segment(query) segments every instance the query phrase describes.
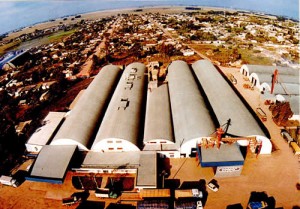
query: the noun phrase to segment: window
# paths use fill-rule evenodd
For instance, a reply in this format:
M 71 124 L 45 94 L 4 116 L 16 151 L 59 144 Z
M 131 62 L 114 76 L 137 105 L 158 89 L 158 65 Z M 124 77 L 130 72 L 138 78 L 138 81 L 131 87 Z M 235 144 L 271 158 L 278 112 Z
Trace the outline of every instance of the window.
M 112 140 L 108 140 L 107 143 L 113 143 L 113 141 Z
M 122 143 L 122 141 L 121 140 L 117 140 L 116 143 Z
M 114 150 L 114 148 L 110 147 L 109 146 L 108 150 Z
M 117 150 L 123 150 L 123 148 L 122 147 L 118 147 Z

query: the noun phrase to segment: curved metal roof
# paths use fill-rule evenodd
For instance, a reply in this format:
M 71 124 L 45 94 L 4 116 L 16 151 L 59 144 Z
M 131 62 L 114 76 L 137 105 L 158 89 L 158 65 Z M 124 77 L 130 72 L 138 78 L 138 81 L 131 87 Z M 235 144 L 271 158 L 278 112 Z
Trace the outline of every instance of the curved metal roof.
M 147 104 L 145 121 L 144 138 L 144 143 L 154 140 L 158 139 L 167 140 L 171 142 L 171 143 L 175 142 L 173 131 L 172 120 L 169 93 L 167 84 L 163 84 L 158 87 L 147 92 Z
M 110 98 L 113 93 L 119 77 L 121 70 L 117 66 L 111 65 L 103 67 L 103 68 L 88 87 L 85 92 L 80 98 L 78 102 L 57 133 L 54 138 L 51 144 L 54 145 L 67 145 L 74 144 L 78 145 L 80 150 L 87 150 L 91 139 L 96 130 L 95 131 L 97 125 L 101 120 L 106 108 Z
M 281 83 L 287 83 L 300 84 L 300 81 L 298 76 L 292 75 L 278 75 L 278 81 Z M 258 76 L 260 84 L 261 83 L 265 83 L 263 82 L 271 83 L 272 81 L 272 74 L 270 73 L 254 73 Z M 251 73 L 250 77 L 252 75 Z
M 203 97 L 202 97 L 192 73 L 187 63 L 183 61 L 173 61 L 169 66 L 168 75 L 169 87 L 171 106 L 174 128 L 176 143 L 185 143 L 196 138 L 203 137 L 207 137 L 215 131 L 215 127 L 205 103 Z
M 129 65 L 125 69 L 116 89 L 106 112 L 91 149 L 97 152 L 100 147 L 101 141 L 109 139 L 120 139 L 125 140 L 138 147 L 139 145 L 140 130 L 142 130 L 141 123 L 142 112 L 143 104 L 144 97 L 146 92 L 145 89 L 145 77 L 146 67 L 144 64 L 135 62 Z
M 228 133 L 239 136 L 259 135 L 266 136 L 256 120 L 230 86 L 224 79 L 212 63 L 206 60 L 201 60 L 194 63 L 192 67 L 207 97 L 218 120 L 220 125 L 222 125 L 226 123 L 228 119 L 231 119 L 231 125 L 229 126 Z
M 273 94 L 275 95 L 279 94 L 284 95 L 299 95 L 300 91 L 300 84 L 288 83 L 281 83 L 283 84 L 278 83 L 276 85 L 275 83 L 274 90 Z M 269 86 L 273 86 L 271 85 L 273 84 L 269 83 L 268 82 Z
M 253 73 L 260 73 L 269 74 L 273 74 L 276 68 L 278 71 L 279 75 L 288 75 L 299 76 L 299 71 L 300 70 L 289 67 L 273 66 L 255 65 L 243 65 L 242 68 L 248 69 L 249 75 L 250 75 Z

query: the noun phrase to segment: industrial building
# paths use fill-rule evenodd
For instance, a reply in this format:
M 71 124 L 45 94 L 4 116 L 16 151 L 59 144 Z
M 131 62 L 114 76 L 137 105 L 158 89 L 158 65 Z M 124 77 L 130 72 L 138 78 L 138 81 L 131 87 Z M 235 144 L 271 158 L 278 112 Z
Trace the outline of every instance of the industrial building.
M 181 156 L 185 157 L 189 157 L 192 152 L 192 148 L 196 148 L 196 145 L 201 142 L 202 137 L 209 137 L 213 132 L 214 134 L 216 128 L 212 119 L 210 113 L 200 92 L 198 88 L 197 84 L 189 67 L 187 63 L 183 61 L 174 61 L 169 65 L 168 74 L 169 91 L 170 93 L 171 107 L 176 143 L 179 144 Z
M 56 183 L 60 184 L 63 183 L 67 170 L 70 169 L 70 163 L 74 157 L 76 153 L 77 149 L 77 145 L 63 145 L 57 146 L 49 145 L 45 145 L 41 150 L 33 165 L 31 169 L 30 176 L 26 177 L 27 180 L 42 182 Z
M 249 110 L 227 82 L 213 65 L 212 63 L 206 60 L 201 60 L 194 63 L 192 67 L 199 82 L 217 118 L 220 127 L 221 126 L 227 123 L 227 134 L 232 136 L 243 137 L 256 135 L 258 141 L 262 141 L 263 146 L 261 150 L 261 154 L 271 154 L 272 149 L 272 145 L 269 139 L 269 133 L 265 130 L 263 130 L 262 126 L 258 120 L 256 120 Z
M 88 151 L 91 143 L 92 136 L 93 136 L 99 123 L 105 112 L 106 108 L 108 104 L 118 81 L 121 71 L 118 67 L 112 65 L 108 65 L 103 68 L 96 77 L 79 100 L 68 116 L 51 143 L 51 145 L 78 145 L 79 150 Z
M 294 114 L 291 120 L 300 120 L 300 102 L 299 98 L 300 88 L 300 81 L 299 79 L 300 73 L 299 69 L 295 69 L 290 67 L 272 66 L 253 65 L 243 65 L 240 70 L 240 74 L 241 73 L 248 78 L 252 85 L 258 88 L 262 95 L 261 97 L 265 100 L 278 101 L 282 102 L 283 101 L 289 101 L 291 109 Z M 272 79 L 274 75 L 276 69 L 277 71 L 277 78 L 274 84 L 273 88 L 273 92 L 271 91 L 272 87 Z
M 141 139 L 143 127 L 143 105 L 146 94 L 145 87 L 146 81 L 145 77 L 146 67 L 143 63 L 132 63 L 126 67 L 116 89 L 108 107 L 93 144 L 91 150 L 100 152 L 119 151 L 139 151 L 142 143 Z
M 289 102 L 289 107 L 292 112 L 292 116 L 288 119 L 290 124 L 285 127 L 287 134 L 291 135 L 294 142 L 292 148 L 292 149 L 296 154 L 296 150 L 299 150 L 299 134 L 300 108 L 300 82 L 299 78 L 300 74 L 300 70 L 296 68 L 273 66 L 247 65 L 243 65 L 240 70 L 241 73 L 248 78 L 252 85 L 252 86 L 257 88 L 260 92 L 260 98 L 264 100 L 267 104 L 276 103 Z
M 180 157 L 179 150 L 179 146 L 175 142 L 171 109 L 169 91 L 167 83 L 163 83 L 155 88 L 148 89 L 147 94 L 147 99 L 145 120 L 144 133 L 144 146 L 143 150 L 146 151 L 154 150 L 158 152 L 163 157 Z
M 43 146 L 44 146 L 50 143 L 56 132 L 59 128 L 63 121 L 66 113 L 64 112 L 49 112 L 49 113 L 44 119 L 42 122 L 42 126 L 37 129 L 36 130 L 28 140 L 25 145 L 26 147 L 27 152 L 34 153 L 39 153 Z
M 220 149 L 201 146 L 211 140 L 214 144 L 216 128 L 231 120 L 227 133 L 231 136 L 245 137 L 245 141 L 250 136 L 264 142 L 260 154 L 270 154 L 272 146 L 264 131 L 239 97 L 214 66 L 208 61 L 200 60 L 192 65 L 192 69 L 185 61 L 173 61 L 168 68 L 167 82 L 160 83 L 147 90 L 146 67 L 143 63 L 133 63 L 127 66 L 122 72 L 117 66 L 109 65 L 104 67 L 78 100 L 76 104 L 66 116 L 50 145 L 45 145 L 41 150 L 31 171 L 31 180 L 43 181 L 48 178 L 50 182 L 62 182 L 66 172 L 70 168 L 79 173 L 133 174 L 136 180 L 134 185 L 138 188 L 157 188 L 157 157 L 192 157 L 197 155 L 197 148 L 201 148 L 200 158 L 203 165 L 222 167 L 218 175 L 225 175 L 221 171 L 235 170 L 234 176 L 241 172 L 244 159 L 237 144 L 224 146 L 220 150 L 224 151 L 224 156 L 232 155 L 234 159 L 225 160 L 220 158 L 216 151 L 211 149 Z M 77 149 L 83 153 L 83 160 L 81 164 L 72 165 L 72 160 L 76 158 Z M 240 166 L 238 170 L 229 166 Z

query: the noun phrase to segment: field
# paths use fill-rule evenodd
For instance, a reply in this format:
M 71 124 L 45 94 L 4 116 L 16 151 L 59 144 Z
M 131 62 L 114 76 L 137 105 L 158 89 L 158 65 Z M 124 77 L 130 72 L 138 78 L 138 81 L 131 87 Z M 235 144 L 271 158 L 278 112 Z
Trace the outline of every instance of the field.
M 10 51 L 13 50 L 21 44 L 21 41 L 14 41 L 12 42 L 11 42 L 2 46 L 0 46 L 0 57 Z
M 218 46 L 211 44 L 193 44 L 189 46 L 193 47 L 196 51 L 197 51 L 203 54 L 213 61 L 217 61 L 221 63 L 222 65 L 226 65 L 227 64 L 225 63 L 234 62 L 240 59 L 241 60 L 241 64 L 247 64 L 266 65 L 270 65 L 274 62 L 269 58 L 260 56 L 257 52 L 251 49 L 236 48 L 230 47 L 227 48 L 222 46 Z
M 53 34 L 47 37 L 47 38 L 49 41 L 49 43 L 58 42 L 62 41 L 65 38 L 71 35 L 76 32 L 76 29 L 73 29 L 69 31 L 61 31 Z

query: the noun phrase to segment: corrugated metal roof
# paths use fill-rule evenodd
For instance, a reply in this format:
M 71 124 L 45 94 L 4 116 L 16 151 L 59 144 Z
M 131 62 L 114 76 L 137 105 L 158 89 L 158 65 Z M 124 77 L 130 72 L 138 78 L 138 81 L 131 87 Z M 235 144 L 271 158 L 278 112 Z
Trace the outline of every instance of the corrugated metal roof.
M 66 113 L 64 112 L 49 112 L 49 113 L 45 118 L 41 127 L 38 128 L 32 135 L 29 139 L 26 144 L 41 145 L 46 145 L 53 136 L 53 133 L 55 133 L 55 131 L 61 123 Z
M 140 165 L 138 168 L 138 173 L 137 177 L 136 186 L 152 188 L 157 188 L 157 156 L 156 152 L 152 152 L 151 151 L 147 152 L 141 152 L 140 157 L 139 165 Z
M 239 147 L 236 143 L 234 144 L 222 144 L 219 149 L 216 146 L 212 148 L 209 148 L 201 147 L 201 166 L 204 167 L 228 166 L 244 165 L 244 159 Z
M 300 80 L 298 76 L 292 75 L 278 75 L 278 81 L 282 83 L 287 83 L 300 84 Z M 256 73 L 259 79 L 260 83 L 266 82 L 267 83 L 271 83 L 272 81 L 272 75 L 271 73 L 265 74 L 267 73 Z
M 277 83 L 276 85 L 275 83 L 273 94 L 275 95 L 279 94 L 284 95 L 299 95 L 300 89 L 300 84 L 290 83 Z M 273 86 L 271 85 L 273 84 L 269 83 L 268 82 L 269 86 Z
M 117 83 L 121 70 L 117 66 L 109 65 L 104 67 L 94 79 L 85 92 L 80 98 L 78 102 L 65 121 L 54 138 L 51 144 L 55 145 L 68 144 L 77 144 L 81 150 L 87 150 L 90 143 L 91 138 L 95 132 L 98 124 L 104 114 L 107 105 Z
M 123 168 L 138 168 L 139 164 L 140 156 L 140 152 L 114 152 L 116 153 L 108 152 L 103 153 L 99 152 L 88 152 L 81 166 L 84 168 L 103 168 L 101 169 L 107 168 L 105 169 L 111 168 L 113 169 L 122 167 Z
M 67 145 L 57 146 L 47 145 L 42 148 L 35 162 L 32 170 L 30 175 L 38 181 L 39 177 L 41 179 L 55 179 L 63 181 L 63 179 L 68 168 L 70 162 L 78 146 L 74 145 Z
M 169 93 L 167 84 L 163 84 L 158 87 L 148 91 L 147 96 L 147 104 L 145 121 L 144 138 L 144 143 L 157 139 L 164 139 L 173 142 L 175 141 L 173 131 L 171 111 Z
M 249 72 L 249 76 L 250 75 L 253 73 L 264 73 L 273 74 L 276 68 L 278 71 L 279 75 L 291 75 L 300 77 L 299 76 L 299 71 L 300 70 L 289 67 L 273 66 L 255 65 L 245 65 L 241 67 L 243 68 L 247 68 Z
M 218 120 L 220 125 L 222 125 L 226 123 L 228 119 L 231 119 L 231 125 L 229 126 L 228 133 L 239 136 L 261 135 L 265 137 L 265 135 L 258 123 L 241 100 L 236 94 L 228 83 L 224 79 L 212 63 L 206 60 L 201 60 L 196 62 L 192 66 L 194 71 L 205 93 Z
M 125 140 L 129 142 L 134 146 L 138 147 L 140 143 L 139 140 L 141 140 L 140 135 L 140 131 L 144 127 L 141 127 L 142 111 L 144 98 L 146 94 L 145 87 L 145 76 L 146 66 L 141 63 L 132 63 L 126 67 L 111 100 L 100 127 L 97 134 L 94 142 L 92 146 L 92 150 L 98 151 L 102 140 L 111 139 L 120 139 Z M 119 145 L 121 146 L 127 143 L 123 143 Z
M 185 143 L 196 138 L 207 137 L 215 131 L 215 127 L 205 103 L 203 98 L 198 88 L 197 84 L 189 67 L 186 62 L 182 61 L 173 61 L 170 65 L 168 69 L 169 73 L 168 74 L 169 87 L 171 106 L 174 128 L 176 143 Z

